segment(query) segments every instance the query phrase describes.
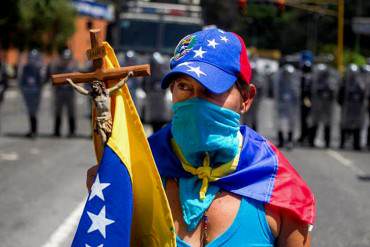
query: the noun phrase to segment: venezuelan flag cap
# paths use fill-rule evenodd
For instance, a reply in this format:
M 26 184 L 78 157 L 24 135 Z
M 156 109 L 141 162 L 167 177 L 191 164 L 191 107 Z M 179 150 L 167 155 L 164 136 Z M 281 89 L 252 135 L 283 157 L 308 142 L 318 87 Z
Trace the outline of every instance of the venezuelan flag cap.
M 176 76 L 183 74 L 191 77 L 212 92 L 218 94 L 226 92 L 238 79 L 247 84 L 250 84 L 251 74 L 251 69 L 247 54 L 246 46 L 242 38 L 236 34 L 231 32 L 227 32 L 216 28 L 212 28 L 197 32 L 186 36 L 180 41 L 175 50 L 174 55 L 171 59 L 170 65 L 171 71 L 162 79 L 162 88 L 166 89 Z

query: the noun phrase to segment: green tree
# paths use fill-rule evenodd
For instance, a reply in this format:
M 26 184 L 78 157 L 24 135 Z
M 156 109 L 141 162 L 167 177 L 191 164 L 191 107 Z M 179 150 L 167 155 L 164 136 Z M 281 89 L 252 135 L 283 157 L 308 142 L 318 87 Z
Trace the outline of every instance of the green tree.
M 288 54 L 307 49 L 313 50 L 315 53 L 326 52 L 325 46 L 330 45 L 334 46 L 337 42 L 337 18 L 332 16 L 327 16 L 298 9 L 287 6 L 283 9 L 279 9 L 276 5 L 272 4 L 267 1 L 258 0 L 250 0 L 242 16 L 235 8 L 239 5 L 237 0 L 228 1 L 206 0 L 201 1 L 204 8 L 204 18 L 207 24 L 215 24 L 220 27 L 228 29 L 236 32 L 245 38 L 248 46 L 254 46 L 261 49 L 278 49 L 284 54 Z M 345 27 L 344 45 L 347 50 L 357 50 L 357 52 L 366 56 L 370 56 L 370 36 L 362 35 L 356 36 L 353 32 L 351 24 L 352 18 L 356 16 L 369 16 L 370 10 L 370 1 L 358 0 L 345 0 Z M 336 5 L 323 6 L 336 11 Z
M 21 50 L 36 47 L 44 50 L 51 51 L 66 45 L 67 40 L 74 33 L 75 18 L 76 14 L 69 0 L 7 0 L 1 2 L 0 31 L 2 34 L 0 38 L 0 44 L 5 48 L 11 45 L 13 45 Z

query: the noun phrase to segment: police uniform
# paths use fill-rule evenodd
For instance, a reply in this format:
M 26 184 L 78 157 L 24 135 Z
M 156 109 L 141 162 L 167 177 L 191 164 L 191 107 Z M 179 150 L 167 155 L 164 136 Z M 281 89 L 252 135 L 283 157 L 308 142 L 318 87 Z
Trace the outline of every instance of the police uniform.
M 60 136 L 61 127 L 62 121 L 63 109 L 66 109 L 68 114 L 69 131 L 69 135 L 71 136 L 75 135 L 76 124 L 75 109 L 75 93 L 73 88 L 70 85 L 67 84 L 54 87 L 54 136 Z M 77 70 L 77 66 L 75 61 L 73 60 L 71 50 L 64 50 L 62 55 L 55 63 L 51 64 L 50 69 L 50 74 L 64 73 L 68 73 L 73 72 Z
M 370 150 L 370 65 L 364 65 L 362 68 L 363 77 L 366 83 L 366 93 L 367 103 L 366 105 L 368 114 L 369 122 L 368 120 L 367 137 L 367 146 Z
M 299 74 L 293 65 L 285 64 L 278 72 L 275 84 L 275 94 L 277 113 L 277 120 L 278 136 L 279 146 L 281 147 L 285 145 L 287 139 L 289 148 L 293 146 L 293 133 L 295 129 L 296 125 L 296 118 L 298 113 L 299 101 Z
M 356 150 L 360 150 L 360 132 L 365 120 L 365 111 L 366 87 L 365 82 L 362 77 L 358 66 L 354 64 L 352 64 L 347 67 L 342 86 L 340 90 L 339 97 L 339 102 L 341 105 L 341 136 L 340 147 L 344 148 L 347 137 L 348 134 L 352 134 L 354 138 L 353 147 Z
M 154 131 L 158 130 L 165 124 L 170 121 L 171 117 L 171 99 L 169 91 L 161 89 L 161 80 L 164 75 L 168 72 L 168 59 L 162 55 L 157 52 L 153 54 L 150 64 L 152 72 L 151 77 L 144 78 L 144 89 L 146 96 L 144 107 L 144 121 L 152 125 Z
M 1 113 L 1 105 L 4 98 L 4 96 L 5 92 L 8 87 L 8 80 L 6 71 L 5 66 L 5 65 L 1 60 L 0 63 L 0 115 Z M 0 126 L 1 128 L 1 124 L 0 122 Z
M 314 73 L 312 89 L 312 134 L 310 137 L 310 142 L 311 146 L 314 146 L 314 142 L 319 124 L 324 124 L 324 135 L 326 147 L 329 148 L 331 141 L 331 127 L 335 104 L 335 100 L 337 96 L 337 92 L 339 76 L 335 70 L 324 64 L 318 64 L 314 69 Z
M 302 70 L 300 88 L 300 113 L 301 131 L 301 135 L 299 139 L 299 143 L 304 143 L 306 139 L 310 137 L 310 129 L 309 118 L 311 110 L 311 102 L 312 98 L 311 94 L 312 88 L 312 66 L 311 62 L 307 61 L 303 63 Z
M 28 57 L 28 61 L 21 70 L 19 84 L 25 103 L 28 112 L 30 129 L 28 134 L 25 136 L 29 137 L 33 137 L 37 135 L 37 130 L 38 124 L 37 115 L 39 108 L 41 99 L 42 85 L 43 87 L 42 69 L 41 56 L 37 50 L 32 50 Z

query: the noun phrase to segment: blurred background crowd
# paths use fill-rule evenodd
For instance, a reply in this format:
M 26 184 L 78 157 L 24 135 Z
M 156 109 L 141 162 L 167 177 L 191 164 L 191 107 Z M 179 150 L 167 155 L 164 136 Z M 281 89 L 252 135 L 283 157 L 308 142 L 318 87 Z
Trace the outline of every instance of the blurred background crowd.
M 151 77 L 129 80 L 129 88 L 143 123 L 151 126 L 154 132 L 171 120 L 171 95 L 169 91 L 163 91 L 160 87 L 161 78 L 168 71 L 171 54 L 179 39 L 186 34 L 206 28 L 222 28 L 236 32 L 245 38 L 253 71 L 252 81 L 257 87 L 257 96 L 251 110 L 242 117 L 242 122 L 258 131 L 261 115 L 266 114 L 261 104 L 265 99 L 273 101 L 274 109 L 273 128 L 275 133 L 272 137 L 280 147 L 292 148 L 297 144 L 314 147 L 318 144 L 328 148 L 333 147 L 332 136 L 336 136 L 338 140 L 336 145 L 342 148 L 350 147 L 357 150 L 370 146 L 370 74 L 369 19 L 363 17 L 370 12 L 370 3 L 366 1 L 297 1 L 281 0 L 275 1 L 259 0 L 215 1 L 211 0 L 145 1 L 109 1 L 63 0 L 51 1 L 40 0 L 24 1 L 10 1 L 6 6 L 2 2 L 0 29 L 3 34 L 0 39 L 1 78 L 0 91 L 0 106 L 7 103 L 7 90 L 16 90 L 22 95 L 29 121 L 29 129 L 24 136 L 33 138 L 38 136 L 38 113 L 43 90 L 52 91 L 53 97 L 49 99 L 52 109 L 53 127 L 50 131 L 53 136 L 60 137 L 64 110 L 68 127 L 68 137 L 76 136 L 77 123 L 75 94 L 69 85 L 50 88 L 50 74 L 78 71 L 88 71 L 92 69 L 83 52 L 89 47 L 88 29 L 102 28 L 103 38 L 111 42 L 117 53 L 122 66 L 150 63 L 152 72 Z M 90 104 L 86 101 L 86 117 L 90 115 Z M 318 132 L 321 139 L 317 141 Z

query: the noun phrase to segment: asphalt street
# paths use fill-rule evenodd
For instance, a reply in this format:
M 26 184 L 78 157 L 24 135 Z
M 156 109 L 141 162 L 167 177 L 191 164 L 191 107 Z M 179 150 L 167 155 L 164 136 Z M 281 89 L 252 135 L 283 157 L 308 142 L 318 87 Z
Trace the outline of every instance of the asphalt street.
M 8 91 L 5 101 L 0 109 L 0 210 L 0 247 L 22 247 L 39 246 L 46 247 L 69 246 L 78 222 L 87 192 L 85 188 L 85 176 L 87 168 L 95 164 L 90 132 L 89 120 L 86 116 L 88 109 L 86 99 L 79 95 L 77 102 L 78 122 L 78 135 L 74 138 L 56 138 L 51 136 L 53 127 L 52 110 L 52 98 L 50 87 L 44 90 L 40 114 L 40 136 L 32 140 L 25 138 L 28 126 L 22 99 L 18 91 L 14 89 Z M 314 191 L 317 201 L 318 217 L 313 232 L 312 246 L 335 247 L 370 247 L 370 151 L 355 152 L 350 150 L 342 151 L 335 148 L 331 149 L 318 148 L 314 149 L 300 147 L 289 151 L 282 149 L 284 153 Z M 261 106 L 260 116 L 260 132 L 274 140 L 273 102 L 265 99 Z M 337 136 L 334 136 L 333 146 L 337 146 Z M 316 144 L 322 146 L 321 135 Z M 63 134 L 67 134 L 65 123 Z M 335 122 L 338 123 L 338 113 Z M 148 134 L 151 128 L 147 127 Z M 338 128 L 333 129 L 334 134 Z

